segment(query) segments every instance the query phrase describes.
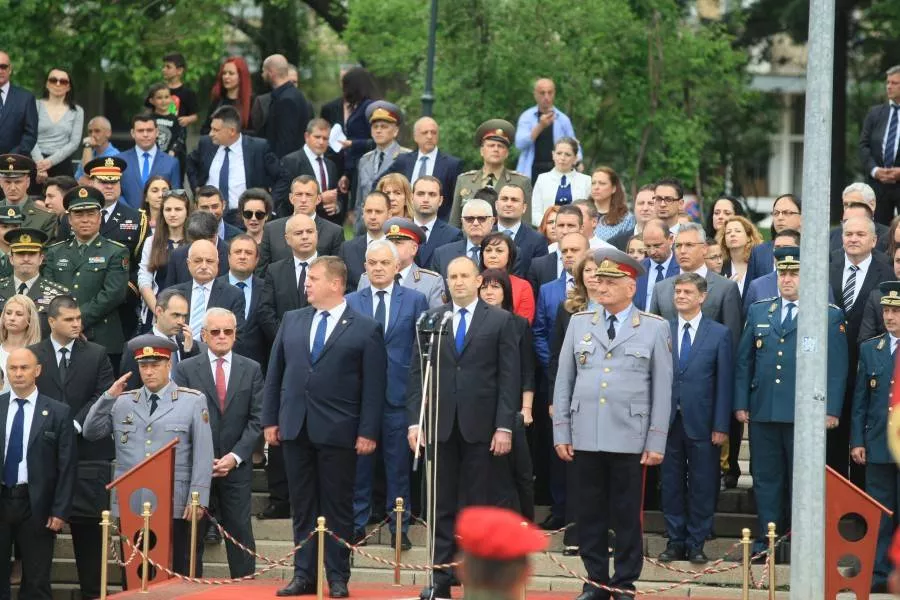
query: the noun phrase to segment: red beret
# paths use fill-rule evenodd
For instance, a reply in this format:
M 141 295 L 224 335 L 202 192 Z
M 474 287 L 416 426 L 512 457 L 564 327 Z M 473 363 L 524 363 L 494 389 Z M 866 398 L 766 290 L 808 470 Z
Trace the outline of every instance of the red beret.
M 459 515 L 456 525 L 456 532 L 460 549 L 473 556 L 493 560 L 509 560 L 524 557 L 532 553 L 546 550 L 548 543 L 546 535 L 533 524 L 527 521 L 519 514 L 506 509 L 486 506 L 477 506 L 464 509 Z

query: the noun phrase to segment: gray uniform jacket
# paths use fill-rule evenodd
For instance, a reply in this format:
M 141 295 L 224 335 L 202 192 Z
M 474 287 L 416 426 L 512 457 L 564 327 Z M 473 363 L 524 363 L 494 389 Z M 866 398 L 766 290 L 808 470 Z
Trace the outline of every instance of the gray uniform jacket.
M 656 316 L 641 312 L 632 305 L 630 317 L 622 323 L 614 340 L 609 339 L 602 311 L 577 313 L 571 318 L 559 356 L 559 365 L 553 397 L 553 422 L 554 444 L 572 444 L 575 451 L 604 452 L 638 454 L 648 451 L 664 454 L 670 418 L 673 369 L 669 323 Z
M 354 205 L 361 215 L 363 203 L 366 197 L 375 187 L 378 180 L 388 170 L 398 155 L 410 152 L 409 148 L 402 147 L 395 140 L 384 152 L 381 168 L 376 171 L 378 149 L 372 150 L 364 154 L 357 163 L 357 182 Z
M 83 436 L 91 442 L 113 434 L 116 452 L 115 478 L 119 477 L 176 437 L 180 440 L 175 449 L 174 500 L 173 517 L 180 519 L 193 491 L 199 492 L 201 505 L 208 506 L 214 456 L 213 443 L 206 398 L 201 392 L 187 388 L 181 388 L 171 381 L 160 391 L 156 412 L 150 417 L 150 392 L 144 387 L 124 393 L 117 398 L 102 394 L 91 408 L 83 425 Z M 142 502 L 151 500 L 148 493 L 146 498 L 138 498 L 136 493 L 129 505 L 140 515 Z M 113 515 L 119 515 L 118 498 L 113 495 Z
M 401 286 L 416 290 L 426 296 L 430 309 L 436 308 L 442 306 L 446 303 L 444 292 L 443 278 L 436 272 L 421 268 L 413 263 L 412 267 L 406 277 L 401 282 Z M 362 273 L 357 290 L 368 288 L 370 284 L 366 273 Z

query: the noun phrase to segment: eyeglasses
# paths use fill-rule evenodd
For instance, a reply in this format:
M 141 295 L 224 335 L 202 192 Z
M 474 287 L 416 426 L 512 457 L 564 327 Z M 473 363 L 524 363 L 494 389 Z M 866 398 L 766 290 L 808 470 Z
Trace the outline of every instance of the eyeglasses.
M 486 216 L 463 216 L 462 219 L 465 223 L 470 224 L 476 223 L 481 224 L 485 223 L 485 222 L 492 217 Z
M 166 191 L 162 194 L 163 199 L 171 197 L 187 198 L 187 193 L 185 189 L 175 188 L 177 189 L 171 189 Z
M 786 216 L 784 217 L 791 216 L 799 215 L 802 214 L 798 211 L 786 210 L 773 210 L 772 215 L 773 217 Z
M 51 76 L 52 77 L 48 77 L 48 83 L 56 85 L 68 85 L 71 81 L 67 78 L 59 78 Z
M 654 199 L 655 201 L 664 203 L 668 204 L 677 202 L 681 200 L 681 198 L 674 197 L 660 196 L 655 196 Z
M 250 219 L 263 220 L 267 215 L 267 213 L 263 211 L 242 210 L 242 216 L 246 219 Z
M 224 336 L 230 337 L 235 334 L 235 329 L 231 328 L 226 328 L 224 329 L 213 329 L 207 330 L 208 334 L 213 337 L 217 337 L 221 335 L 226 335 Z
M 684 249 L 691 250 L 699 246 L 705 246 L 705 243 L 680 243 L 676 242 L 673 247 L 677 250 Z
M 10 64 L 6 63 L 0 63 L 0 71 L 4 71 L 9 69 L 10 68 Z

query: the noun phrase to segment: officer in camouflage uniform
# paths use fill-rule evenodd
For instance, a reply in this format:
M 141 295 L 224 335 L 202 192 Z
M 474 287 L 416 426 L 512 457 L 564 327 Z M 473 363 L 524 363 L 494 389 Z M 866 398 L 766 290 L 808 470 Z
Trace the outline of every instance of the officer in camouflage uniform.
M 35 163 L 28 157 L 15 154 L 0 155 L 0 184 L 7 203 L 18 207 L 24 218 L 23 227 L 42 230 L 50 239 L 56 234 L 58 220 L 55 214 L 36 205 L 33 199 L 26 194 L 31 182 L 31 176 L 35 171 Z
M 119 378 L 92 406 L 83 424 L 83 436 L 91 442 L 113 435 L 116 451 L 115 478 L 119 477 L 176 437 L 179 441 L 175 448 L 173 527 L 173 571 L 188 575 L 190 538 L 190 492 L 200 492 L 200 505 L 208 507 L 214 452 L 206 398 L 200 391 L 178 387 L 170 378 L 170 358 L 177 345 L 169 339 L 147 334 L 136 337 L 127 344 L 138 363 L 143 386 L 130 392 L 125 390 L 130 372 Z M 142 503 L 151 499 L 135 494 L 129 507 L 140 515 Z M 119 514 L 118 500 L 114 495 L 112 508 L 114 516 Z
M 0 206 L 0 277 L 7 277 L 12 275 L 12 266 L 9 260 L 9 245 L 5 240 L 5 234 L 21 227 L 24 219 L 18 206 L 2 203 Z
M 74 235 L 68 240 L 51 245 L 47 250 L 44 274 L 50 281 L 66 287 L 78 303 L 82 314 L 83 328 L 87 339 L 104 346 L 115 369 L 120 363 L 121 350 L 125 342 L 119 315 L 119 307 L 125 301 L 130 263 L 128 249 L 120 243 L 106 239 L 99 235 L 101 220 L 100 209 L 103 202 L 102 192 L 92 187 L 78 186 L 68 192 L 64 198 L 64 205 L 69 215 Z
M 491 119 L 481 124 L 476 131 L 474 140 L 479 149 L 484 162 L 482 168 L 462 173 L 457 179 L 449 221 L 454 227 L 461 228 L 462 207 L 468 199 L 472 198 L 475 191 L 488 187 L 499 191 L 504 185 L 513 184 L 522 188 L 525 193 L 525 202 L 529 207 L 531 203 L 532 187 L 530 177 L 504 167 L 509 153 L 509 148 L 515 135 L 515 127 L 510 123 L 502 119 Z
M 34 301 L 40 316 L 43 339 L 50 333 L 47 317 L 47 309 L 51 300 L 62 294 L 68 294 L 69 290 L 63 286 L 48 280 L 39 273 L 44 257 L 44 244 L 47 240 L 46 234 L 40 230 L 28 229 L 16 229 L 6 233 L 3 238 L 10 248 L 11 275 L 0 278 L 0 305 L 12 296 L 18 294 L 26 295 Z

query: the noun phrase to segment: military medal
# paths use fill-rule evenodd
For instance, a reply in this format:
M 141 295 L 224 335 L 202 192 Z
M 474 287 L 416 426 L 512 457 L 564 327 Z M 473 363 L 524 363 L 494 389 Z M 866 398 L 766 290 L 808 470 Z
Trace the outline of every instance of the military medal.
M 133 414 L 129 413 L 122 422 L 124 424 L 128 425 L 133 424 Z
M 877 386 L 877 378 L 873 377 L 870 380 L 870 388 L 875 389 Z
M 877 345 L 876 349 L 879 350 L 879 351 L 883 349 L 885 345 L 885 340 L 886 339 L 882 338 Z
M 763 346 L 763 340 L 760 338 L 759 337 L 756 341 L 756 347 L 757 349 L 761 349 Z
M 208 410 L 204 408 L 204 409 L 201 410 L 201 417 L 204 423 L 208 423 L 209 421 L 209 415 Z
M 579 364 L 583 365 L 582 366 L 586 364 L 587 357 L 587 353 L 581 352 L 583 353 L 579 353 L 578 358 Z
M 128 439 L 128 433 L 123 433 L 120 438 L 120 443 L 122 444 L 126 444 Z

